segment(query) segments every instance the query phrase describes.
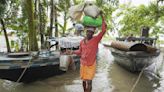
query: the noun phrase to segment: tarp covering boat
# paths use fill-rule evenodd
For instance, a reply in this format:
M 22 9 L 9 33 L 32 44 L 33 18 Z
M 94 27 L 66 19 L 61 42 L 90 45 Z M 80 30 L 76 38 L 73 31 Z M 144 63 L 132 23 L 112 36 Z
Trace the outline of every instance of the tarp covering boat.
M 111 43 L 111 47 L 124 51 L 143 51 L 151 53 L 155 52 L 157 49 L 156 48 L 149 45 L 148 45 L 141 43 L 130 42 L 120 41 L 114 41 Z

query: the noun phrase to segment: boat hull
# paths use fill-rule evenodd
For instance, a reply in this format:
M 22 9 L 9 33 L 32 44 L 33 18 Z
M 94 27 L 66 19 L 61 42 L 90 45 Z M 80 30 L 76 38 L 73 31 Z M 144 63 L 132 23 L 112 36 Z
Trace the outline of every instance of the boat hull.
M 56 56 L 50 56 L 47 58 L 39 58 L 31 60 L 31 62 L 30 59 L 30 57 L 14 58 L 6 58 L 5 56 L 1 57 L 0 62 L 0 79 L 4 79 L 16 82 L 21 82 L 26 83 L 32 82 L 45 79 L 53 76 L 62 74 L 66 72 L 67 71 L 64 71 L 60 70 L 60 66 L 59 63 L 60 63 L 59 59 L 59 55 L 54 55 Z M 75 62 L 76 67 L 79 67 L 80 65 L 79 61 L 80 57 L 78 56 L 73 56 L 73 58 Z M 23 76 L 21 78 L 20 77 L 23 72 L 24 72 Z M 18 81 L 19 77 L 20 79 L 19 81 Z M 30 62 L 29 64 L 29 60 Z M 25 72 L 24 71 L 25 69 Z
M 59 64 L 55 64 L 57 65 L 51 65 L 36 67 L 31 67 L 26 70 L 24 74 L 20 80 L 21 81 L 18 81 L 19 78 L 23 72 L 25 68 L 9 69 L 0 69 L 0 78 L 3 79 L 4 79 L 16 82 L 21 82 L 27 83 L 39 80 L 42 80 L 47 78 L 53 76 L 57 75 L 62 74 L 65 72 L 60 70 L 59 69 Z
M 145 67 L 150 65 L 154 62 L 155 62 L 157 57 L 160 53 L 160 51 L 158 50 L 154 53 L 148 53 L 141 51 L 123 51 L 115 49 L 113 49 L 111 50 L 113 57 L 114 55 L 114 61 L 124 68 L 130 71 L 131 72 L 139 72 Z

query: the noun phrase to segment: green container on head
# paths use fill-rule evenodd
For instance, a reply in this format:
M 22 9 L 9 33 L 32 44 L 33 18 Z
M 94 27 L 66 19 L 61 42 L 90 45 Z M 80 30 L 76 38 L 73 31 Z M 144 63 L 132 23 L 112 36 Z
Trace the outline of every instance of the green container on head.
M 84 26 L 88 26 L 99 27 L 102 25 L 102 20 L 101 16 L 97 17 L 98 18 L 93 18 L 89 16 L 84 16 L 82 22 Z

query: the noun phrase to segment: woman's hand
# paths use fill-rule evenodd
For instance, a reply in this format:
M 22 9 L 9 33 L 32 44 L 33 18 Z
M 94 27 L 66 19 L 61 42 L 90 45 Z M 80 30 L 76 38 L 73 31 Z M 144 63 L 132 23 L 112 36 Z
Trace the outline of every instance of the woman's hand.
M 100 11 L 100 15 L 102 18 L 102 25 L 106 27 L 107 27 L 106 21 L 105 20 L 104 15 L 102 11 Z

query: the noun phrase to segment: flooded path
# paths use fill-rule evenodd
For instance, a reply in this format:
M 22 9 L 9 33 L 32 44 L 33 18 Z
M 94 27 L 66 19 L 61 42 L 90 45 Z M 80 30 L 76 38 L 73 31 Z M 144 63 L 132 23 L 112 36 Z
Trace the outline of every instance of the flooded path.
M 138 77 L 138 74 L 134 74 L 127 71 L 121 67 L 119 66 L 113 61 L 114 59 L 110 52 L 110 50 L 100 45 L 101 50 L 99 50 L 99 53 L 97 65 L 97 69 L 95 77 L 93 81 L 93 91 L 91 92 L 130 92 L 131 89 L 135 82 Z M 79 76 L 79 70 L 75 70 L 77 71 L 69 71 L 65 74 L 59 76 L 55 76 L 48 79 L 42 81 L 38 81 L 33 83 L 28 84 L 14 83 L 9 81 L 1 80 L 0 81 L 0 92 L 83 92 L 82 86 L 82 82 Z M 156 67 L 159 67 L 161 63 L 160 61 L 159 63 L 157 63 L 148 68 L 147 69 L 146 71 L 141 77 L 134 91 L 132 92 L 164 92 L 164 69 L 163 67 L 159 69 Z M 161 75 L 160 81 L 154 80 L 152 76 L 148 75 L 151 73 L 147 73 L 147 71 L 149 72 L 150 71 L 159 72 L 160 77 Z M 159 60 L 162 60 L 162 56 L 163 57 L 162 55 Z

